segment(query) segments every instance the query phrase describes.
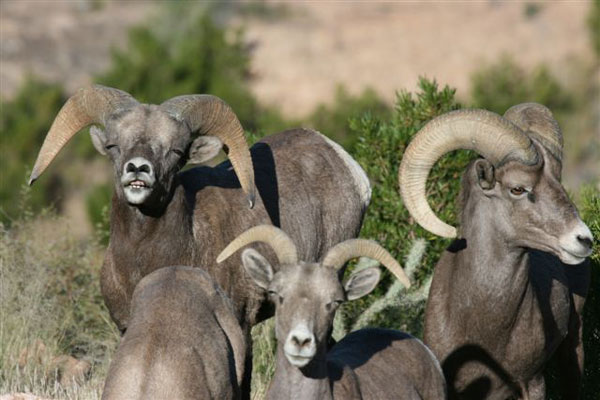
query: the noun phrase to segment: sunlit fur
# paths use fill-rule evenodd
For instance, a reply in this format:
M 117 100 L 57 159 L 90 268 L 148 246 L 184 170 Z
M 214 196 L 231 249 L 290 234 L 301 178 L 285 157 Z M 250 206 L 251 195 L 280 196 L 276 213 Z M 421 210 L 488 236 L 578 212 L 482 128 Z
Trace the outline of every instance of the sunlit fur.
M 374 267 L 354 273 L 343 285 L 336 270 L 317 263 L 300 262 L 293 265 L 287 264 L 279 265 L 276 273 L 268 261 L 253 249 L 246 249 L 242 255 L 244 266 L 257 285 L 265 289 L 276 308 L 275 319 L 276 336 L 278 343 L 275 373 L 267 394 L 267 399 L 424 399 L 439 400 L 445 398 L 445 385 L 440 365 L 431 352 L 417 339 L 403 332 L 383 329 L 363 329 L 350 334 L 332 348 L 328 348 L 335 312 L 343 301 L 362 297 L 372 291 L 379 279 L 379 271 Z

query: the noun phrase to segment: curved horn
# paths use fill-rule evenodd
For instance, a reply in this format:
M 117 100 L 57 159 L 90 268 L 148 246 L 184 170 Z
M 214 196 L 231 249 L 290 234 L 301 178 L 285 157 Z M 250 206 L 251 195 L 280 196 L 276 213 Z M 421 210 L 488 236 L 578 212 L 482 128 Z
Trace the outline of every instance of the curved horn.
M 179 119 L 185 120 L 192 131 L 197 132 L 201 135 L 211 135 L 219 138 L 229 150 L 228 156 L 248 200 L 250 208 L 254 207 L 255 199 L 255 189 L 253 165 L 243 129 L 237 117 L 227 103 L 215 96 L 209 95 L 184 95 L 173 98 L 162 103 L 161 107 L 174 116 Z
M 524 103 L 512 107 L 505 112 L 504 117 L 516 125 L 531 138 L 538 140 L 558 161 L 562 163 L 563 138 L 561 130 L 551 111 L 546 107 L 537 103 Z
M 218 255 L 216 262 L 221 263 L 242 247 L 255 242 L 262 242 L 270 245 L 277 256 L 280 264 L 296 264 L 298 260 L 296 246 L 289 236 L 283 230 L 271 225 L 260 225 L 249 229 L 238 236 Z
M 29 186 L 40 176 L 68 141 L 80 130 L 91 124 L 100 124 L 104 125 L 108 117 L 116 110 L 131 107 L 139 103 L 129 94 L 120 90 L 99 85 L 93 85 L 89 87 L 79 89 L 74 95 L 69 98 L 56 117 L 46 137 L 38 155 L 29 180 Z
M 337 244 L 328 251 L 323 260 L 322 264 L 339 270 L 348 260 L 362 256 L 368 257 L 378 261 L 394 274 L 399 281 L 408 289 L 411 284 L 409 279 L 400 265 L 383 247 L 373 241 L 362 239 L 351 239 Z
M 538 154 L 531 140 L 516 126 L 501 116 L 485 110 L 458 110 L 439 116 L 428 123 L 415 135 L 405 152 L 399 170 L 400 192 L 405 205 L 415 220 L 424 228 L 437 235 L 452 238 L 457 236 L 457 229 L 440 220 L 431 209 L 426 198 L 426 182 L 430 169 L 441 156 L 450 151 L 460 149 L 475 150 L 497 167 L 511 160 L 531 165 L 538 161 Z

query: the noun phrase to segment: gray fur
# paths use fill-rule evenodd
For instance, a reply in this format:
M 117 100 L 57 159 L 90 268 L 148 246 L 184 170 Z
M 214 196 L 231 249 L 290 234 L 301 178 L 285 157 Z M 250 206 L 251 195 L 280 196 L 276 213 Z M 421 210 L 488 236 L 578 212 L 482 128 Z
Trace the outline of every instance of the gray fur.
M 450 398 L 471 399 L 503 399 L 516 397 L 531 400 L 544 398 L 543 370 L 553 353 L 557 356 L 566 399 L 578 398 L 583 365 L 582 328 L 582 309 L 589 284 L 589 267 L 586 263 L 580 264 L 591 252 L 592 237 L 559 181 L 561 164 L 534 140 L 540 159 L 536 165 L 528 166 L 513 161 L 495 169 L 485 158 L 470 163 L 463 176 L 461 199 L 461 239 L 453 242 L 436 265 L 426 310 L 424 340 L 441 362 L 446 376 Z M 520 195 L 510 191 L 518 186 L 528 190 Z
M 350 334 L 328 351 L 327 345 L 329 341 L 336 309 L 345 299 L 362 297 L 372 291 L 379 280 L 380 274 L 378 268 L 368 268 L 354 273 L 343 285 L 335 268 L 326 267 L 318 263 L 299 262 L 293 265 L 281 265 L 276 273 L 267 259 L 263 257 L 254 249 L 245 249 L 242 258 L 247 273 L 252 276 L 258 286 L 266 288 L 276 308 L 275 319 L 276 336 L 278 341 L 276 370 L 267 394 L 267 399 L 393 399 L 426 399 L 437 400 L 446 398 L 444 378 L 438 362 L 430 351 L 418 340 L 403 332 L 380 329 L 364 329 Z
M 229 299 L 202 269 L 176 266 L 158 269 L 141 280 L 133 293 L 131 316 L 128 327 L 110 366 L 102 398 L 106 400 L 167 399 L 239 399 L 243 374 L 246 348 L 245 337 L 236 319 Z
M 130 300 L 134 287 L 141 278 L 164 265 L 206 266 L 208 272 L 232 299 L 235 312 L 245 332 L 254 324 L 270 314 L 268 309 L 262 309 L 265 297 L 248 279 L 233 258 L 219 266 L 214 261 L 219 251 L 236 236 L 250 227 L 266 223 L 284 228 L 296 242 L 301 256 L 307 260 L 318 260 L 324 250 L 341 241 L 358 235 L 370 194 L 367 176 L 360 173 L 358 165 L 351 165 L 351 157 L 315 131 L 300 129 L 291 130 L 265 138 L 251 149 L 259 197 L 253 209 L 248 209 L 243 192 L 228 160 L 215 168 L 199 167 L 179 172 L 188 159 L 205 160 L 215 154 L 220 142 L 201 136 L 193 141 L 188 126 L 157 106 L 140 105 L 128 110 L 123 110 L 109 118 L 104 131 L 96 128 L 91 132 L 98 151 L 107 153 L 114 165 L 115 183 L 111 214 L 111 236 L 101 275 L 101 284 L 103 296 L 113 319 L 122 330 L 128 326 Z M 126 186 L 136 177 L 145 181 L 154 180 L 151 188 L 138 188 Z M 146 159 L 148 166 L 137 168 Z
M 128 326 L 131 296 L 138 281 L 153 271 L 166 265 L 185 265 L 203 267 L 232 300 L 234 312 L 247 338 L 252 326 L 272 313 L 264 294 L 245 275 L 238 261 L 232 258 L 219 265 L 215 263 L 217 253 L 242 232 L 255 225 L 271 224 L 285 229 L 296 242 L 300 256 L 307 260 L 316 260 L 322 256 L 324 250 L 339 242 L 358 235 L 368 200 L 366 175 L 357 174 L 356 168 L 347 168 L 349 155 L 334 147 L 318 132 L 304 129 L 289 130 L 263 139 L 251 148 L 256 187 L 259 195 L 252 209 L 248 209 L 246 196 L 229 161 L 214 167 L 198 167 L 180 171 L 189 159 L 204 161 L 214 153 L 218 141 L 201 136 L 194 140 L 187 124 L 155 105 L 138 105 L 131 109 L 120 111 L 110 117 L 103 130 L 95 129 L 92 134 L 99 151 L 107 153 L 114 166 L 115 182 L 110 221 L 110 239 L 101 273 L 101 290 L 110 315 L 123 332 Z M 153 184 L 151 189 L 126 188 L 131 178 L 123 179 L 126 174 L 133 173 L 145 180 L 145 171 L 136 172 L 127 165 L 129 160 L 142 158 L 149 161 Z M 248 357 L 247 376 L 244 386 L 248 395 L 251 364 Z

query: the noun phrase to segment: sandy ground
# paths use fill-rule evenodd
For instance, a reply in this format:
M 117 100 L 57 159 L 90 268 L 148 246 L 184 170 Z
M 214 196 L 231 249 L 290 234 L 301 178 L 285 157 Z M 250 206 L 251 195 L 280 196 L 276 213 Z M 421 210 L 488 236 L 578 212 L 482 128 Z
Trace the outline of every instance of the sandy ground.
M 304 116 L 317 104 L 331 100 L 336 85 L 342 83 L 354 94 L 369 85 L 391 102 L 397 89 L 414 89 L 419 76 L 435 77 L 440 83 L 457 87 L 459 96 L 466 97 L 471 73 L 485 63 L 495 61 L 502 54 L 508 54 L 527 68 L 544 62 L 563 77 L 567 62 L 573 58 L 588 58 L 592 56 L 585 21 L 590 5 L 590 1 L 544 2 L 535 15 L 527 17 L 525 2 L 467 1 L 424 2 L 304 1 L 277 5 L 283 14 L 277 18 L 235 17 L 233 24 L 245 26 L 247 39 L 253 46 L 252 67 L 255 77 L 251 87 L 262 102 L 279 105 L 288 116 Z M 0 94 L 11 97 L 28 71 L 47 79 L 64 83 L 71 92 L 89 81 L 90 75 L 103 71 L 110 62 L 110 48 L 125 46 L 127 28 L 142 22 L 159 9 L 159 1 L 106 1 L 96 8 L 93 1 L 3 0 L 0 4 Z
M 258 77 L 252 86 L 260 99 L 281 106 L 286 113 L 299 116 L 308 113 L 315 103 L 330 100 L 336 84 L 343 83 L 355 94 L 369 85 L 391 102 L 397 89 L 414 89 L 419 76 L 435 77 L 440 83 L 456 87 L 460 96 L 467 97 L 470 74 L 483 64 L 496 61 L 501 54 L 508 54 L 526 68 L 545 63 L 562 77 L 567 62 L 574 57 L 592 57 L 585 22 L 589 6 L 588 2 L 546 2 L 535 16 L 527 18 L 523 2 L 502 3 L 498 1 L 461 2 L 452 1 L 424 4 L 420 2 L 333 2 L 317 1 L 293 5 L 287 22 L 246 21 L 248 39 L 257 43 L 252 65 Z

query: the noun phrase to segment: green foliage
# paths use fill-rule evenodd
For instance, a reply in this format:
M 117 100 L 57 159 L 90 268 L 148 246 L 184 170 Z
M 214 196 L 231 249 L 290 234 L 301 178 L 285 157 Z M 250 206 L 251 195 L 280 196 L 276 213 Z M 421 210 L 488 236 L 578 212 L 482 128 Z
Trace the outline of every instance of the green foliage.
M 430 244 L 424 254 L 420 268 L 415 274 L 415 281 L 421 285 L 431 273 L 432 269 L 440 254 L 449 242 L 426 231 L 413 222 L 400 197 L 397 178 L 398 168 L 407 145 L 418 130 L 427 122 L 434 117 L 460 107 L 454 97 L 455 91 L 447 86 L 440 90 L 436 82 L 421 79 L 419 83 L 419 92 L 415 94 L 404 92 L 398 94 L 394 113 L 390 120 L 380 120 L 368 114 L 351 121 L 351 127 L 360 137 L 351 152 L 353 156 L 365 170 L 372 183 L 372 199 L 365 218 L 361 233 L 362 237 L 376 240 L 398 260 L 405 260 L 411 247 L 405 244 L 417 238 L 423 238 Z M 460 178 L 463 170 L 472 156 L 468 151 L 458 151 L 440 160 L 432 170 L 427 188 L 431 206 L 441 219 L 452 224 L 457 224 L 455 202 L 458 196 Z M 413 316 L 409 312 L 398 315 L 397 309 L 392 308 L 373 321 L 375 325 L 390 327 L 414 326 L 418 330 L 410 332 L 419 336 L 423 309 L 416 309 Z M 345 304 L 341 311 L 345 314 L 345 319 L 351 322 L 378 297 L 386 292 L 391 280 L 386 278 L 378 287 L 375 294 L 359 300 Z
M 350 119 L 369 113 L 375 118 L 380 119 L 388 119 L 391 115 L 391 108 L 371 89 L 365 89 L 359 96 L 354 96 L 348 93 L 344 86 L 339 85 L 336 90 L 334 102 L 332 105 L 327 105 L 321 104 L 312 112 L 307 121 L 307 125 L 325 134 L 340 143 L 346 147 L 351 147 L 355 142 L 357 138 L 356 132 L 352 131 L 350 127 Z
M 583 339 L 585 354 L 585 361 L 583 387 L 583 399 L 588 400 L 596 399 L 600 389 L 600 272 L 600 247 L 598 244 L 598 238 L 600 238 L 600 189 L 591 185 L 581 189 L 581 215 L 583 220 L 587 224 L 596 240 L 593 252 L 590 258 L 591 268 L 591 280 L 590 289 L 587 296 L 584 311 Z
M 275 318 L 270 318 L 253 327 L 251 331 L 253 359 L 252 363 L 253 365 L 251 387 L 252 399 L 261 399 L 265 398 L 268 387 L 274 373 L 276 358 L 277 340 L 275 336 Z
M 524 14 L 526 18 L 531 19 L 532 19 L 538 15 L 542 9 L 542 4 L 535 2 L 527 2 L 524 6 Z
M 94 187 L 88 194 L 86 198 L 86 210 L 91 223 L 95 228 L 98 236 L 102 244 L 107 245 L 110 234 L 109 211 L 112 190 L 110 184 L 102 184 Z
M 543 104 L 549 108 L 556 114 L 573 109 L 573 100 L 569 93 L 564 90 L 556 79 L 545 66 L 541 65 L 528 73 L 510 58 L 505 56 L 496 63 L 484 67 L 472 76 L 472 87 L 471 92 L 473 107 L 482 108 L 502 114 L 510 107 L 519 103 L 528 102 L 535 102 Z
M 6 224 L 18 216 L 20 208 L 20 189 L 27 181 L 36 156 L 53 119 L 65 100 L 65 96 L 62 89 L 56 85 L 45 84 L 34 78 L 28 77 L 14 98 L 8 101 L 2 101 L 0 117 L 0 168 L 1 173 L 0 186 L 0 197 L 3 201 L 0 205 L 0 222 Z M 47 206 L 50 199 L 55 199 L 60 190 L 60 180 L 56 174 L 50 173 L 36 185 L 38 189 L 31 194 L 30 204 L 33 209 L 39 209 L 42 205 Z
M 129 42 L 126 50 L 113 50 L 111 68 L 98 79 L 99 83 L 127 91 L 142 102 L 158 104 L 172 97 L 184 94 L 197 94 L 208 93 L 222 98 L 231 106 L 246 129 L 255 130 L 259 128 L 269 129 L 285 125 L 277 112 L 260 106 L 250 91 L 248 83 L 251 76 L 248 50 L 243 40 L 242 31 L 238 31 L 229 37 L 224 29 L 216 24 L 208 11 L 203 11 L 190 23 L 171 21 L 179 24 L 179 29 L 170 34 L 159 35 L 152 26 L 146 25 L 134 28 L 129 33 Z

